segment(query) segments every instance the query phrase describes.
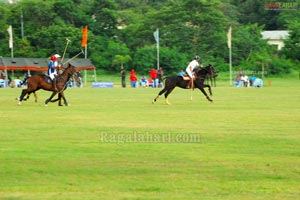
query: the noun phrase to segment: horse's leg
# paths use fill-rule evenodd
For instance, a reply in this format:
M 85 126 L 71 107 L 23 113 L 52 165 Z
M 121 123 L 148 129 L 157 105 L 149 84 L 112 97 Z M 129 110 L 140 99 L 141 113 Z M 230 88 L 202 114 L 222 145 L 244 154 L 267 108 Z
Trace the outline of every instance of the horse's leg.
M 28 93 L 27 96 L 23 98 L 23 101 L 27 101 L 29 99 L 30 95 Z
M 205 84 L 204 83 L 203 88 L 207 87 L 209 91 L 211 97 L 212 95 L 212 93 L 211 86 L 207 84 Z
M 19 100 L 18 104 L 21 105 L 22 100 L 23 102 L 24 97 L 27 93 L 27 89 L 23 89 L 19 98 L 16 99 Z M 28 96 L 30 94 L 29 92 Z
M 157 96 L 152 102 L 153 103 L 155 103 L 161 95 L 167 91 L 166 87 L 162 89 Z
M 32 93 L 27 93 L 27 95 L 23 100 L 23 101 L 27 101 L 30 97 L 30 94 Z M 36 93 L 34 91 L 33 93 L 35 98 L 35 102 L 37 102 L 38 98 Z
M 62 96 L 62 94 L 60 92 L 58 95 L 58 101 L 59 99 L 58 106 L 63 106 L 61 102 Z
M 34 92 L 33 92 L 35 99 L 36 104 L 38 100 L 38 97 L 36 93 Z
M 65 97 L 63 92 L 62 91 L 59 95 L 59 106 L 62 106 L 61 101 L 62 98 L 64 101 L 64 105 L 67 106 L 69 105 Z
M 207 94 L 205 90 L 204 91 L 204 86 L 202 83 L 201 85 L 197 87 L 206 97 L 208 101 L 213 102 L 212 98 L 211 100 L 210 98 Z
M 168 95 L 172 92 L 175 87 L 171 88 L 169 88 L 165 94 L 164 93 L 165 98 L 165 102 L 167 105 L 171 105 L 170 104 L 168 100 Z
M 50 98 L 46 99 L 45 102 L 45 106 L 49 105 L 48 104 L 57 93 L 58 92 L 54 92 L 53 90 L 52 96 L 51 94 Z

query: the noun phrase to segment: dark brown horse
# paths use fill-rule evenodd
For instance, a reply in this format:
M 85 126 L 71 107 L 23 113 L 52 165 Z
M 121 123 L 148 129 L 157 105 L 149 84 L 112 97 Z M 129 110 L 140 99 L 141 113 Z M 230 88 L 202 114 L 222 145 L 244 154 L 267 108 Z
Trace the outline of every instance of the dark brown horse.
M 63 98 L 64 104 L 66 106 L 68 106 L 69 105 L 64 95 L 64 92 L 67 88 L 68 87 L 71 80 L 69 80 L 67 84 L 67 87 L 65 87 L 64 91 L 63 91 L 60 93 L 58 93 L 58 98 L 56 99 L 54 99 L 50 101 L 51 103 L 59 101 L 58 102 L 58 106 L 62 106 L 62 102 L 61 102 Z M 82 78 L 80 71 L 73 73 L 72 79 L 73 79 L 76 86 L 79 87 L 80 87 L 82 83 L 82 80 L 81 76 Z M 23 99 L 23 101 L 27 101 L 29 99 L 30 95 L 31 94 L 27 93 L 27 97 L 26 95 Z M 38 98 L 37 94 L 35 93 L 37 92 L 31 92 L 34 94 L 35 102 L 37 102 Z M 27 78 L 26 81 L 27 83 Z
M 179 76 L 170 76 L 165 78 L 165 87 L 159 92 L 158 96 L 154 99 L 152 103 L 155 103 L 159 97 L 163 94 L 164 94 L 165 98 L 165 103 L 169 105 L 168 96 L 171 92 L 172 92 L 175 87 L 179 87 L 185 89 L 187 88 L 187 83 L 188 85 L 189 80 L 183 80 L 183 77 Z M 206 97 L 210 102 L 214 101 L 209 97 L 204 89 L 206 87 L 208 87 L 210 95 L 212 95 L 212 93 L 210 85 L 206 84 L 204 84 L 205 76 L 206 78 L 207 74 L 211 75 L 213 77 L 217 77 L 218 75 L 213 66 L 209 64 L 207 67 L 202 68 L 196 72 L 196 80 L 194 80 L 194 88 L 198 88 Z
M 61 98 L 65 99 L 63 91 L 67 88 L 67 84 L 71 76 L 76 73 L 76 68 L 73 66 L 69 64 L 69 66 L 65 68 L 65 69 L 62 74 L 58 77 L 57 82 L 57 87 L 58 91 L 54 91 L 52 84 L 47 82 L 46 79 L 47 79 L 46 75 L 36 75 L 28 78 L 27 82 L 28 84 L 27 89 L 23 89 L 21 94 L 19 98 L 18 97 L 19 102 L 19 106 L 20 105 L 24 98 L 26 94 L 29 95 L 41 89 L 53 92 L 49 99 L 45 100 L 45 105 L 47 105 L 57 93 L 59 93 Z M 67 104 L 66 100 L 64 104 Z

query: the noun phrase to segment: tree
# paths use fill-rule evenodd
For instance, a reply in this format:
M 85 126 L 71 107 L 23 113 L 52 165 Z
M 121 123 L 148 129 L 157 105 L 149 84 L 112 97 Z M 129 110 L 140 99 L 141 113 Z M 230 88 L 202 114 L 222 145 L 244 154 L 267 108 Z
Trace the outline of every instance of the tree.
M 124 63 L 126 63 L 132 60 L 130 56 L 128 55 L 123 56 L 121 55 L 115 55 L 113 62 L 113 64 L 120 64 L 122 69 L 123 67 L 124 69 Z
M 93 22 L 89 24 L 90 29 L 94 34 L 98 35 L 102 35 L 110 37 L 116 36 L 119 14 L 118 16 L 117 9 L 117 4 L 110 0 L 103 0 L 99 1 L 95 0 L 90 10 L 89 14 L 92 16 Z
M 300 60 L 300 56 L 299 58 L 300 52 L 300 21 L 295 21 L 297 20 L 290 22 L 288 26 L 289 32 L 289 38 L 285 40 L 285 45 L 283 49 L 282 50 L 282 54 L 286 56 L 288 58 L 295 60 L 299 62 Z
M 9 9 L 7 5 L 3 3 L 0 3 L 0 28 L 1 26 L 0 33 L 0 40 L 4 42 L 1 42 L 0 45 L 0 56 L 3 55 L 7 55 L 7 57 L 10 53 L 10 50 L 8 46 L 8 38 L 9 38 L 8 34 L 7 29 L 9 25 L 8 26 L 7 20 L 9 13 Z
M 177 74 L 177 72 L 184 68 L 185 70 L 188 60 L 188 59 L 176 49 L 173 49 L 162 47 L 160 49 L 160 66 L 164 68 L 164 71 L 166 74 L 175 73 Z M 134 55 L 133 63 L 133 67 L 137 72 L 142 73 L 147 73 L 150 69 L 155 68 L 156 68 L 157 64 L 157 58 L 156 49 L 154 45 L 150 46 L 146 46 L 138 49 L 137 50 Z

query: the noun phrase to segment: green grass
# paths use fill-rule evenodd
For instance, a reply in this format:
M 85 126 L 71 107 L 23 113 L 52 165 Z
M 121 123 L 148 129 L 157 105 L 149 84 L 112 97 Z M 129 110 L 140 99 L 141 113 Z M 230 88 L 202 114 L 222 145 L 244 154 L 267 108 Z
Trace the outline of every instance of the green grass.
M 69 89 L 65 92 L 71 107 L 58 107 L 55 103 L 45 107 L 43 102 L 51 94 L 43 90 L 38 92 L 39 102 L 35 104 L 33 97 L 19 107 L 14 99 L 20 94 L 21 89 L 0 89 L 1 130 L 0 135 L 0 199 L 18 200 L 39 199 L 170 199 L 279 199 L 300 199 L 300 193 L 300 134 L 300 93 L 299 80 L 272 79 L 272 86 L 259 89 L 249 88 L 235 88 L 227 87 L 227 82 L 219 83 L 220 87 L 213 88 L 214 103 L 209 103 L 199 91 L 193 91 L 193 101 L 190 101 L 190 90 L 175 89 L 169 99 L 172 105 L 166 107 L 162 96 L 154 106 L 150 103 L 160 89 L 145 88 L 131 89 L 132 88 L 94 89 L 89 87 Z M 186 136 L 196 137 L 196 141 L 183 142 L 175 139 Z

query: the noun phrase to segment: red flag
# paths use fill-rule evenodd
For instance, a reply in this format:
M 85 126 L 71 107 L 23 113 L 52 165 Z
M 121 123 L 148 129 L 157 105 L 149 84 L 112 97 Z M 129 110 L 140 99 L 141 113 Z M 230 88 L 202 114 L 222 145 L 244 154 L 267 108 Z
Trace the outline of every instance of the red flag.
M 81 45 L 82 47 L 87 46 L 88 31 L 88 26 L 85 26 L 82 30 L 82 41 Z

